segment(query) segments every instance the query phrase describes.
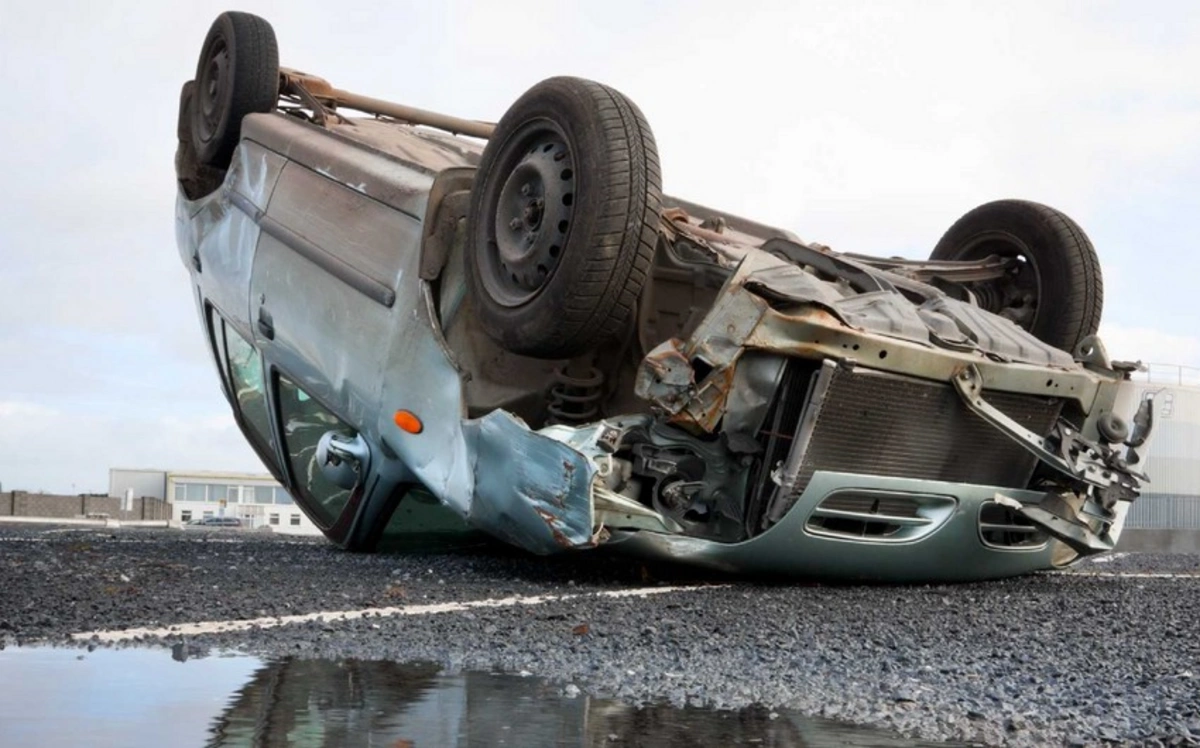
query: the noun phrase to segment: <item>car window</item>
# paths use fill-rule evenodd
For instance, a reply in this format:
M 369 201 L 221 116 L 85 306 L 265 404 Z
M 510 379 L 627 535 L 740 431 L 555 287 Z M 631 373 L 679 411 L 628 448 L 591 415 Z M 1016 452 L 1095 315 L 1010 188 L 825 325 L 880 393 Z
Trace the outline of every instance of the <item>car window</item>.
M 283 444 L 298 497 L 321 524 L 328 526 L 335 522 L 350 499 L 354 490 L 339 487 L 325 478 L 316 459 L 317 445 L 322 435 L 331 430 L 350 436 L 355 434 L 354 430 L 314 399 L 285 377 L 280 376 L 277 394 L 279 399 Z
M 224 388 L 228 391 L 228 370 L 223 331 L 224 325 L 223 321 L 217 314 L 211 305 L 205 304 L 211 346 L 216 359 L 222 384 Z
M 275 454 L 275 447 L 270 425 L 261 357 L 256 349 L 229 326 L 223 324 L 235 407 L 239 410 L 246 424 L 268 454 Z

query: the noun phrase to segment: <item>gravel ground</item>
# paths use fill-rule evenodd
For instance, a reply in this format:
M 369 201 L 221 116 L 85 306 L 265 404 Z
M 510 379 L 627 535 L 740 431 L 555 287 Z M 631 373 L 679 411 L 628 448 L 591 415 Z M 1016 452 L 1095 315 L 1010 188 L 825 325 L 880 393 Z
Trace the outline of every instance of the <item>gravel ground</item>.
M 191 638 L 190 644 L 230 648 L 259 655 L 435 661 L 453 670 L 525 671 L 600 696 L 637 703 L 662 702 L 727 709 L 756 704 L 887 729 L 923 739 L 1010 745 L 1079 744 L 1200 745 L 1200 556 L 1131 554 L 1082 565 L 1077 570 L 982 584 L 907 586 L 843 586 L 757 583 L 590 553 L 542 560 L 491 547 L 449 555 L 349 555 L 324 543 L 241 532 L 107 531 L 0 526 L 0 645 L 63 642 L 79 631 L 530 595 L 578 595 L 545 603 L 423 615 L 320 621 Z M 597 592 L 661 585 L 711 585 L 703 589 L 669 592 L 645 598 L 597 597 Z

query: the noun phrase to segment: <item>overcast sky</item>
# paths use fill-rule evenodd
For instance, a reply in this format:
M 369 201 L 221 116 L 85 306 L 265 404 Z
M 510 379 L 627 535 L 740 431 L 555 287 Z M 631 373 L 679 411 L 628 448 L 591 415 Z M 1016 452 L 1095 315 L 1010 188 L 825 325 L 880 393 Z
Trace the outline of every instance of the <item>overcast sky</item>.
M 667 192 L 791 229 L 840 250 L 924 258 L 952 221 L 977 204 L 1005 196 L 1034 199 L 1066 211 L 1086 229 L 1101 256 L 1106 287 L 1102 333 L 1115 357 L 1200 366 L 1200 84 L 1200 5 L 1189 2 L 718 2 L 310 2 L 244 2 L 274 24 L 284 64 L 322 75 L 342 88 L 471 117 L 494 119 L 531 84 L 555 74 L 576 74 L 609 83 L 638 101 L 656 133 Z M 5 489 L 106 492 L 109 466 L 263 471 L 235 428 L 207 353 L 173 234 L 173 155 L 179 86 L 193 74 L 201 41 L 224 3 L 51 2 L 0 4 L 0 258 L 0 484 Z

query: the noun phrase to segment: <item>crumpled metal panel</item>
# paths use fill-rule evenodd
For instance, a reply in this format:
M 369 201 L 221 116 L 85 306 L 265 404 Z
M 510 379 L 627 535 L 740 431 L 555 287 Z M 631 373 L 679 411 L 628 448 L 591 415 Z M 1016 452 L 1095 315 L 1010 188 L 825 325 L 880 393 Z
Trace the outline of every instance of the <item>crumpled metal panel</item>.
M 848 297 L 835 303 L 834 310 L 840 318 L 852 327 L 890 336 L 917 341 L 929 341 L 930 328 L 911 302 L 894 292 L 884 291 Z
M 766 265 L 747 274 L 743 284 L 750 291 L 769 301 L 777 302 L 789 302 L 797 304 L 814 303 L 832 309 L 847 296 L 835 284 L 823 281 L 795 265 L 778 260 L 768 263 L 760 261 L 755 256 L 756 264 Z
M 945 297 L 931 300 L 922 306 L 922 311 L 940 314 L 952 320 L 963 333 L 972 339 L 976 348 L 990 354 L 1000 356 L 1008 360 L 1024 362 L 1047 366 L 1070 367 L 1075 362 L 1071 354 L 1043 343 L 1031 334 L 1009 320 L 996 316 L 968 303 Z
M 888 291 L 859 294 L 838 283 L 824 281 L 796 266 L 764 253 L 748 254 L 738 272 L 740 286 L 782 309 L 812 305 L 825 309 L 850 328 L 933 346 L 949 342 L 960 348 L 965 346 L 1000 359 L 1044 366 L 1073 367 L 1072 355 L 1044 343 L 1012 322 L 967 303 L 945 296 L 932 287 L 925 289 L 933 297 L 919 308 L 901 293 Z
M 685 344 L 680 340 L 673 338 L 658 345 L 644 357 L 638 369 L 635 380 L 635 395 L 654 403 L 669 413 L 676 413 L 684 407 L 687 401 L 694 393 L 695 385 L 694 372 L 685 351 Z
M 713 307 L 687 342 L 671 339 L 655 347 L 641 362 L 635 380 L 635 394 L 654 403 L 662 410 L 674 416 L 671 422 L 685 427 L 694 426 L 711 433 L 724 414 L 726 398 L 733 383 L 737 361 L 745 349 L 745 344 L 766 312 L 766 304 L 759 298 L 746 292 L 731 292 L 719 295 Z M 696 381 L 693 362 L 700 362 L 710 370 L 702 381 Z
M 467 517 L 471 524 L 527 550 L 543 554 L 592 545 L 593 520 L 591 485 L 595 469 L 583 454 L 561 442 L 530 430 L 507 412 L 497 410 L 480 419 L 464 423 L 464 433 L 474 454 L 475 492 Z

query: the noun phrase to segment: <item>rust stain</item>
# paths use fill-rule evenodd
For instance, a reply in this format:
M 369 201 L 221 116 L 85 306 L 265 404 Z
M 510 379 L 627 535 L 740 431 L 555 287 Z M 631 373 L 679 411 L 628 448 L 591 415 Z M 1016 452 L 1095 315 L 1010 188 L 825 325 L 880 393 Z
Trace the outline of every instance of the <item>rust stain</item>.
M 672 348 L 656 355 L 648 355 L 644 358 L 644 362 L 660 380 L 665 380 L 674 371 L 680 368 L 690 368 L 687 358 L 678 349 Z
M 692 430 L 697 429 L 711 433 L 724 414 L 726 402 L 734 381 L 735 367 L 729 366 L 712 373 L 704 380 L 698 393 L 689 401 L 687 407 L 670 417 L 669 422 Z
M 314 96 L 325 99 L 326 104 L 334 98 L 334 88 L 328 81 L 320 77 L 289 68 L 281 67 L 279 72 L 284 79 L 286 85 L 301 85 Z
M 547 525 L 551 531 L 554 541 L 560 546 L 564 548 L 569 548 L 574 547 L 572 543 L 561 531 L 557 525 L 558 519 L 554 514 L 540 507 L 535 507 L 534 509 Z
M 566 505 L 567 496 L 570 490 L 576 468 L 575 464 L 567 459 L 562 459 L 563 475 L 563 487 L 549 496 L 549 501 L 560 509 L 565 509 Z

